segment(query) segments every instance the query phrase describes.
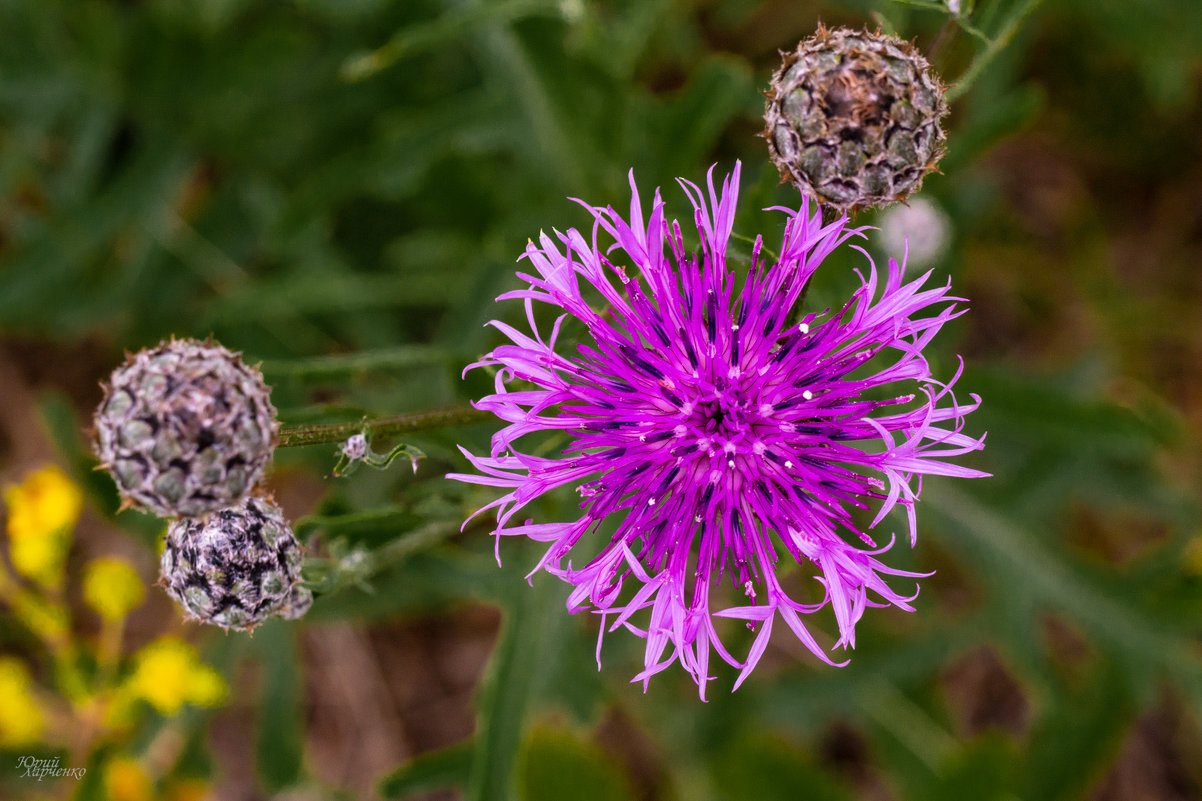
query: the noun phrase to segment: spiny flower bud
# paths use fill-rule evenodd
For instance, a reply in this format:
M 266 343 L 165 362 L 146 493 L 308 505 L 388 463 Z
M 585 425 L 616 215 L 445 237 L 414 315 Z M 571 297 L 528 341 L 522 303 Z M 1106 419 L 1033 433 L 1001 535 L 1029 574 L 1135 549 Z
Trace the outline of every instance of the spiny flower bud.
M 312 605 L 314 599 L 311 591 L 306 587 L 298 583 L 293 588 L 289 597 L 281 606 L 277 614 L 281 617 L 287 619 L 297 619 L 304 616 Z
M 771 157 L 785 179 L 791 180 L 802 193 L 841 212 L 900 201 L 919 188 L 923 177 L 943 155 L 945 136 L 940 121 L 947 111 L 943 85 L 924 58 L 908 42 L 883 34 L 821 27 L 815 35 L 800 42 L 795 52 L 787 53 L 766 94 L 765 133 Z
M 163 517 L 198 517 L 236 504 L 250 493 L 271 458 L 277 430 L 276 411 L 270 401 L 270 390 L 259 371 L 242 363 L 240 356 L 215 343 L 187 339 L 167 341 L 132 355 L 114 372 L 95 416 L 96 454 L 114 478 L 127 504 L 142 507 Z
M 273 614 L 295 619 L 304 614 L 312 602 L 311 592 L 299 584 L 303 549 L 278 506 L 265 498 L 252 497 L 237 506 L 217 512 L 204 521 L 192 519 L 174 521 L 169 527 L 161 562 L 161 584 L 192 618 L 223 627 L 250 630 Z

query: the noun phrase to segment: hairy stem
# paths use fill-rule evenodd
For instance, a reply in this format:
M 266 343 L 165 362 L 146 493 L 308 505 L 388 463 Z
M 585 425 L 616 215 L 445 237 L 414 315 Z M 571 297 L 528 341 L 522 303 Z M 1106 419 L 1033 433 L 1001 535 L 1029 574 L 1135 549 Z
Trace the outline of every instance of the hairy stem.
M 366 433 L 372 436 L 398 435 L 480 423 L 492 418 L 491 414 L 465 405 L 365 420 L 349 421 L 340 423 L 285 426 L 281 429 L 277 447 L 291 447 L 341 442 L 358 433 Z

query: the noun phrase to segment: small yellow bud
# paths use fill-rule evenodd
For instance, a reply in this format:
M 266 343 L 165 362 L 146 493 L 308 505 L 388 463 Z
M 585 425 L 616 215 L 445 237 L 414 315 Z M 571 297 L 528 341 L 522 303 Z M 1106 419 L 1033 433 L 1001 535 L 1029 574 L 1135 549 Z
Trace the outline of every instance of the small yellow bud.
M 111 759 L 104 769 L 104 784 L 107 798 L 113 801 L 150 801 L 155 797 L 151 779 L 137 761 L 127 757 L 118 756 Z
M 4 491 L 4 501 L 8 509 L 7 531 L 10 541 L 10 552 L 13 565 L 21 574 L 46 586 L 56 586 L 62 582 L 65 559 L 70 546 L 71 531 L 82 510 L 83 496 L 79 488 L 57 466 L 49 465 L 31 474 L 19 485 L 8 485 Z
M 83 575 L 83 600 L 104 619 L 111 622 L 120 620 L 144 600 L 145 588 L 134 567 L 127 560 L 111 557 L 101 557 L 88 564 Z
M 194 647 L 174 637 L 161 637 L 144 648 L 137 654 L 135 669 L 129 680 L 130 691 L 146 701 L 164 716 L 174 716 L 186 702 L 202 706 L 214 706 L 225 697 L 226 687 L 220 675 L 211 667 L 201 663 Z
M 24 746 L 38 742 L 44 727 L 44 717 L 41 707 L 32 692 L 32 679 L 24 663 L 12 657 L 0 657 L 0 707 L 0 746 L 11 748 Z
M 226 692 L 226 685 L 220 674 L 212 667 L 202 664 L 197 664 L 193 668 L 189 677 L 188 700 L 195 705 L 206 707 L 211 707 L 216 705 L 224 699 Z

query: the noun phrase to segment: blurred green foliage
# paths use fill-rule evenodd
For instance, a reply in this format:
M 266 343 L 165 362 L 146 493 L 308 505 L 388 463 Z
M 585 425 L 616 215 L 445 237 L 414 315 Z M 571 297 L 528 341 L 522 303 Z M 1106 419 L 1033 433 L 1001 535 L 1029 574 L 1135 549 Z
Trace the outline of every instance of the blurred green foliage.
M 747 0 L 0 0 L 0 348 L 92 356 L 84 383 L 43 375 L 42 414 L 64 461 L 110 516 L 117 505 L 107 478 L 94 473 L 78 432 L 101 379 L 120 355 L 168 336 L 210 336 L 263 361 L 285 423 L 342 421 L 463 402 L 488 390 L 491 379 L 459 370 L 497 341 L 485 321 L 518 313 L 492 299 L 514 285 L 514 261 L 529 236 L 590 222 L 566 196 L 621 207 L 631 168 L 645 193 L 659 184 L 675 214 L 685 206 L 672 181 L 745 164 L 738 233 L 777 240 L 781 216 L 758 209 L 797 202 L 772 169 L 758 133 L 763 89 L 783 50 L 823 23 L 882 26 L 916 40 L 952 85 L 987 52 L 990 58 L 952 109 L 947 157 L 923 189 L 952 219 L 954 244 L 934 269 L 972 303 L 931 356 L 948 376 L 962 353 L 968 366 L 961 386 L 985 399 L 968 426 L 990 434 L 976 465 L 996 476 L 970 485 L 931 480 L 919 509 L 920 544 L 901 566 L 938 572 L 924 583 L 916 614 L 870 610 L 849 667 L 827 670 L 779 642 L 740 693 L 700 704 L 686 677 L 663 673 L 646 694 L 625 682 L 642 660 L 630 638 L 607 638 L 603 672 L 592 663 L 596 622 L 564 614 L 565 589 L 544 576 L 524 582 L 535 552 L 507 541 L 499 570 L 482 523 L 458 524 L 490 495 L 438 478 L 462 466 L 455 444 L 486 448 L 489 426 L 417 435 L 410 442 L 429 456 L 415 476 L 400 468 L 324 482 L 320 504 L 297 528 L 313 544 L 312 576 L 326 591 L 303 624 L 267 626 L 250 641 L 217 638 L 210 657 L 234 677 L 240 664 L 258 666 L 256 779 L 261 789 L 336 798 L 304 751 L 307 699 L 297 632 L 350 621 L 366 629 L 397 620 L 440 620 L 480 601 L 502 610 L 501 634 L 478 692 L 477 733 L 370 779 L 387 798 L 454 786 L 468 798 L 823 799 L 1120 799 L 1126 770 L 1146 777 L 1151 799 L 1199 797 L 1202 699 L 1202 538 L 1197 504 L 1200 482 L 1202 183 L 1198 77 L 1202 72 L 1202 4 L 1186 0 L 963 1 L 958 25 L 937 2 Z M 203 735 L 207 714 L 187 718 L 179 771 L 225 776 Z M 825 265 L 809 303 L 834 304 L 852 283 L 853 253 Z M 333 446 L 278 453 L 278 474 L 329 475 Z M 158 529 L 128 512 L 114 519 L 149 547 Z M 1130 766 L 1132 749 L 1152 748 L 1162 772 Z M 563 498 L 533 511 L 549 520 L 570 512 Z M 33 791 L 2 773 L 6 795 Z

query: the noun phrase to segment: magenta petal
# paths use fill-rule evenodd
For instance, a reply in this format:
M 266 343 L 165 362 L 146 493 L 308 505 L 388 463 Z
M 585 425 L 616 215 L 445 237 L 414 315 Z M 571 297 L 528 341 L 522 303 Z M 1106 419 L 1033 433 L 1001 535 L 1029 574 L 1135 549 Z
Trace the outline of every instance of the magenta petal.
M 548 544 L 536 567 L 572 585 L 567 609 L 599 613 L 598 658 L 604 632 L 623 628 L 646 640 L 644 667 L 633 679 L 644 683 L 677 661 L 694 678 L 704 699 L 712 651 L 740 671 L 735 688 L 748 678 L 767 647 L 778 615 L 809 652 L 831 665 L 829 647 L 854 648 L 856 625 L 868 608 L 888 605 L 909 611 L 918 589 L 899 594 L 886 580 L 915 580 L 925 575 L 888 567 L 882 560 L 895 542 L 877 549 L 869 532 L 900 506 L 913 543 L 922 476 L 985 476 L 952 460 L 984 446 L 984 438 L 964 434 L 965 418 L 980 402 L 958 403 L 953 390 L 963 366 L 945 383 L 933 377 L 923 351 L 944 324 L 964 312 L 948 285 L 928 287 L 929 273 L 907 281 L 903 265 L 893 258 L 881 273 L 868 257 L 859 288 L 842 308 L 801 314 L 796 307 L 805 285 L 828 254 L 865 230 L 848 227 L 846 217 L 823 225 L 820 210 L 805 201 L 787 214 L 779 263 L 766 261 L 757 237 L 750 269 L 728 267 L 726 249 L 734 230 L 740 166 L 718 183 L 711 168 L 703 187 L 682 179 L 701 251 L 692 253 L 679 221 L 668 218 L 658 190 L 645 210 L 634 185 L 627 219 L 612 208 L 585 206 L 595 219 L 591 238 L 575 230 L 540 234 L 521 256 L 532 269 L 517 274 L 526 287 L 500 296 L 524 302 L 529 331 L 493 321 L 509 341 L 471 366 L 495 369 L 495 391 L 475 403 L 504 421 L 486 457 L 464 453 L 479 474 L 451 474 L 450 478 L 509 491 L 483 509 L 497 508 L 497 534 L 518 535 Z M 570 521 L 509 524 L 521 507 L 566 483 L 577 489 L 581 514 Z M 825 589 L 820 603 L 804 604 L 790 598 L 776 576 L 781 560 L 800 562 Z M 734 618 L 758 630 L 745 660 L 732 657 L 719 639 L 716 621 Z M 518 450 L 522 438 L 544 431 L 569 438 L 557 459 Z M 829 606 L 837 633 L 821 646 L 804 619 Z M 588 332 L 586 343 L 557 348 L 560 326 L 569 317 Z M 536 326 L 535 301 L 562 310 L 546 339 Z M 724 576 L 748 604 L 711 606 Z M 856 528 L 852 509 L 876 509 L 869 531 Z

